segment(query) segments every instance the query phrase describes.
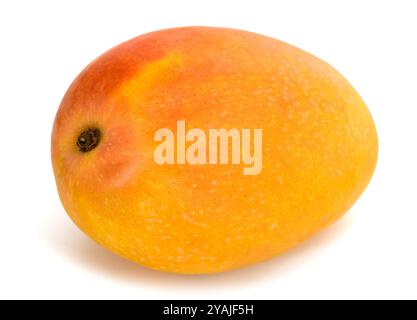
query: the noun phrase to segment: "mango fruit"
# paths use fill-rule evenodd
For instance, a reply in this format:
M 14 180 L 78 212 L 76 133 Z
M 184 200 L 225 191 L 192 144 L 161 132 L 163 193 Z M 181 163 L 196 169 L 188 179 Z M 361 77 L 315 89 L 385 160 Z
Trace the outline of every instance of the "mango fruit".
M 52 133 L 52 161 L 60 198 L 67 213 L 80 229 L 99 244 L 126 259 L 156 270 L 186 274 L 215 273 L 235 269 L 269 259 L 294 247 L 337 220 L 352 206 L 367 186 L 376 165 L 378 149 L 376 129 L 367 107 L 355 89 L 331 66 L 310 54 L 284 42 L 249 32 L 231 29 L 203 27 L 187 27 L 159 31 L 143 35 L 116 46 L 89 64 L 73 82 L 64 97 L 57 114 Z M 220 134 L 210 140 L 212 132 Z

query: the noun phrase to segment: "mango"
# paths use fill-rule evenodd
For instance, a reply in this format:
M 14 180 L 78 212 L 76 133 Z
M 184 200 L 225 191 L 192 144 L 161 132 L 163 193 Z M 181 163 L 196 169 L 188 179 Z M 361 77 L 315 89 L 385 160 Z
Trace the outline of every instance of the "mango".
M 378 149 L 377 133 L 369 111 L 358 93 L 334 68 L 312 55 L 286 43 L 264 36 L 240 30 L 203 27 L 188 27 L 158 31 L 140 36 L 115 47 L 89 64 L 73 82 L 64 97 L 57 114 L 52 133 L 52 160 L 58 191 L 65 210 L 77 226 L 96 242 L 120 256 L 152 269 L 183 274 L 215 273 L 239 268 L 272 258 L 296 246 L 339 219 L 355 202 L 369 183 L 376 165 Z

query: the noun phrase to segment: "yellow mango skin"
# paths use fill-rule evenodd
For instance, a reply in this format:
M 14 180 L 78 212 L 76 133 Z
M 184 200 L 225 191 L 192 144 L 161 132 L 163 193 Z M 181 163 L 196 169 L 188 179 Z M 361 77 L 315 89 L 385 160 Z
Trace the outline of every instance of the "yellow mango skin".
M 354 88 L 332 67 L 308 53 L 275 39 L 239 30 L 202 27 L 189 27 L 158 31 L 135 38 L 112 49 L 91 63 L 75 80 L 64 97 L 55 120 L 52 136 L 52 159 L 59 194 L 66 211 L 79 228 L 102 246 L 125 258 L 152 269 L 183 274 L 217 273 L 242 267 L 274 257 L 297 245 L 341 217 L 361 195 L 370 180 L 376 164 L 378 144 L 376 130 L 368 109 Z M 157 165 L 152 155 L 159 142 L 154 142 L 154 133 L 160 128 L 169 128 L 175 133 L 177 120 L 186 120 L 187 129 L 200 128 L 207 132 L 211 128 L 263 128 L 263 170 L 259 176 L 243 176 L 243 165 Z M 88 153 L 81 153 L 76 144 L 79 134 L 90 127 L 98 127 L 103 134 L 99 147 Z

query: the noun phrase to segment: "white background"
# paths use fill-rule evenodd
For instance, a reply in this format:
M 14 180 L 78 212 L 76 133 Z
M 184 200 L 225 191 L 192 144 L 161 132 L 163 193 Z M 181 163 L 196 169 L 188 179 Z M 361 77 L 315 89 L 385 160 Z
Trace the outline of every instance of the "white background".
M 227 1 L 223 0 L 197 1 L 0 1 L 0 229 L 0 298 L 53 298 L 216 299 L 371 298 L 417 298 L 417 70 L 417 1 L 310 1 Z M 86 64 L 110 47 L 140 34 L 163 28 L 190 25 L 222 26 L 250 30 L 286 41 L 312 53 L 330 63 L 349 79 L 368 104 L 378 128 L 380 143 L 379 163 L 371 184 L 359 201 L 341 221 L 291 252 L 265 263 L 241 270 L 213 276 L 184 276 L 165 274 L 145 269 L 112 255 L 85 237 L 68 219 L 57 196 L 49 155 L 51 126 L 60 101 L 71 81 Z

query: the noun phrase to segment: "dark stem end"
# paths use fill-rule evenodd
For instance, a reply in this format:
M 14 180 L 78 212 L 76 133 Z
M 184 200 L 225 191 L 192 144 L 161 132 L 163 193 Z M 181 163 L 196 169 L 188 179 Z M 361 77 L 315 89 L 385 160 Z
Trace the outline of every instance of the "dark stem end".
M 91 151 L 96 148 L 99 144 L 101 139 L 101 131 L 98 129 L 92 129 L 90 128 L 80 134 L 77 141 L 77 145 L 79 149 L 80 152 L 86 153 Z

